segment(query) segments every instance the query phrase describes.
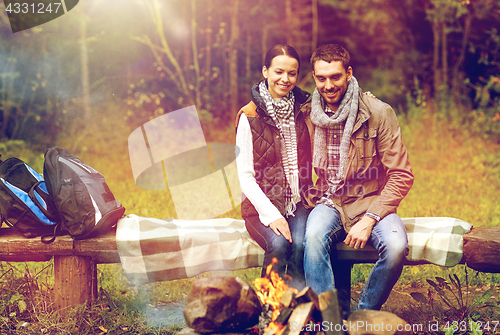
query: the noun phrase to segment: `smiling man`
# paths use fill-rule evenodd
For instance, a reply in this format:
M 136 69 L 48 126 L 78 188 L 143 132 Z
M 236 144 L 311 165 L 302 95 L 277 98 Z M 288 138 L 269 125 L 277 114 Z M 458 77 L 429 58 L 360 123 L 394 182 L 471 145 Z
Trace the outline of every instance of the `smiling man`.
M 400 276 L 408 249 L 407 237 L 403 223 L 396 213 L 397 208 L 412 186 L 414 180 L 406 149 L 402 142 L 399 124 L 393 109 L 386 103 L 362 93 L 353 74 L 348 51 L 336 44 L 321 45 L 313 54 L 311 60 L 316 87 L 311 104 L 310 119 L 314 127 L 313 144 L 313 166 L 319 178 L 315 186 L 309 190 L 309 204 L 315 206 L 308 218 L 306 230 L 304 266 L 307 286 L 311 287 L 317 294 L 330 290 L 335 286 L 330 256 L 330 245 L 341 241 L 353 248 L 364 248 L 367 243 L 378 249 L 379 258 L 366 281 L 356 309 L 380 309 Z

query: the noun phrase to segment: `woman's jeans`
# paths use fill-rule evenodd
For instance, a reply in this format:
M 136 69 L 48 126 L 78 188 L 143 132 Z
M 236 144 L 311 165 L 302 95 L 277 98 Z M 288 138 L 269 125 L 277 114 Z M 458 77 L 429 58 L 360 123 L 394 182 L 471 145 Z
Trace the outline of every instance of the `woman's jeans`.
M 292 237 L 292 244 L 282 236 L 277 236 L 271 228 L 262 224 L 258 216 L 249 217 L 245 219 L 245 226 L 251 237 L 264 249 L 265 253 L 262 271 L 262 276 L 266 275 L 267 266 L 271 263 L 273 258 L 277 258 L 278 262 L 273 268 L 283 279 L 286 272 L 291 278 L 289 285 L 299 290 L 305 287 L 304 269 L 303 265 L 304 255 L 304 239 L 306 223 L 310 210 L 305 208 L 299 201 L 294 216 L 286 217 Z
M 356 310 L 361 309 L 372 309 L 379 310 L 388 297 L 391 291 L 401 274 L 408 250 L 407 234 L 401 219 L 395 214 L 390 214 L 374 225 L 371 236 L 367 243 L 373 246 L 378 251 L 379 257 L 366 281 L 360 296 Z M 307 222 L 305 238 L 305 256 L 304 265 L 305 269 L 306 285 L 310 287 L 318 294 L 333 289 L 334 285 L 334 279 L 330 256 L 330 246 L 344 240 L 346 236 L 338 211 L 322 204 L 317 204 L 310 214 Z

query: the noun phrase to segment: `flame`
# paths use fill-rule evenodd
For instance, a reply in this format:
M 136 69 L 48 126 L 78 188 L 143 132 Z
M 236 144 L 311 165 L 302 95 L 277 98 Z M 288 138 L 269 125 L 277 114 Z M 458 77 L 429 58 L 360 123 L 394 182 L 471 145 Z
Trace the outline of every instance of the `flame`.
M 276 271 L 272 271 L 273 266 L 277 264 L 277 259 L 273 258 L 272 262 L 266 267 L 266 276 L 254 279 L 254 283 L 257 290 L 256 292 L 262 304 L 271 306 L 272 315 L 270 324 L 266 327 L 266 331 L 274 329 L 279 331 L 281 329 L 285 326 L 274 322 L 279 315 L 282 307 L 280 301 L 284 293 L 288 290 L 293 290 L 297 295 L 298 291 L 294 288 L 290 288 Z

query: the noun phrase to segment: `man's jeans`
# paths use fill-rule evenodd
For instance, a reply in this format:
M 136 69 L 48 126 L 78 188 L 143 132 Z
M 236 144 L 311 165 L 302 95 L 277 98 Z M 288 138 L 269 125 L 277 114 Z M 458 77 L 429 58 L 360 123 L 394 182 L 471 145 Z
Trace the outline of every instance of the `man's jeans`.
M 388 297 L 393 287 L 401 274 L 408 250 L 407 235 L 401 219 L 395 214 L 390 214 L 377 223 L 373 228 L 370 238 L 367 243 L 375 247 L 379 254 L 379 259 L 375 264 L 367 280 L 361 293 L 356 310 L 361 309 L 372 309 L 379 310 Z M 306 285 L 312 288 L 317 294 L 333 289 L 334 285 L 334 279 L 330 257 L 330 245 L 344 240 L 346 236 L 338 211 L 322 204 L 317 204 L 310 214 L 307 221 L 305 241 L 305 256 L 304 265 L 305 269 Z
M 267 265 L 269 265 L 274 257 L 278 259 L 278 264 L 273 267 L 273 270 L 277 272 L 283 279 L 285 272 L 292 277 L 291 286 L 299 290 L 305 287 L 304 268 L 303 264 L 304 258 L 304 239 L 306 223 L 310 210 L 305 208 L 299 201 L 294 216 L 286 217 L 292 237 L 292 244 L 282 236 L 277 236 L 271 228 L 262 224 L 258 216 L 249 217 L 245 221 L 246 228 L 252 238 L 264 249 L 265 253 L 262 271 L 262 276 L 265 276 Z

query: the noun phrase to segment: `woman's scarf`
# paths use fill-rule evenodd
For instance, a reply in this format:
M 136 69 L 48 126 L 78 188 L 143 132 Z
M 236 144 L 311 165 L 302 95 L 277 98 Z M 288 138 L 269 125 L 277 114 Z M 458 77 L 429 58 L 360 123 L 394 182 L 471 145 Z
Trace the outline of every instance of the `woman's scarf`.
M 259 92 L 265 103 L 268 115 L 272 118 L 280 132 L 281 137 L 285 145 L 285 153 L 282 158 L 285 175 L 289 186 L 285 192 L 285 214 L 293 216 L 296 208 L 296 203 L 300 200 L 298 168 L 297 140 L 294 116 L 293 112 L 294 108 L 295 98 L 292 92 L 279 100 L 272 97 L 264 81 L 259 83 Z

